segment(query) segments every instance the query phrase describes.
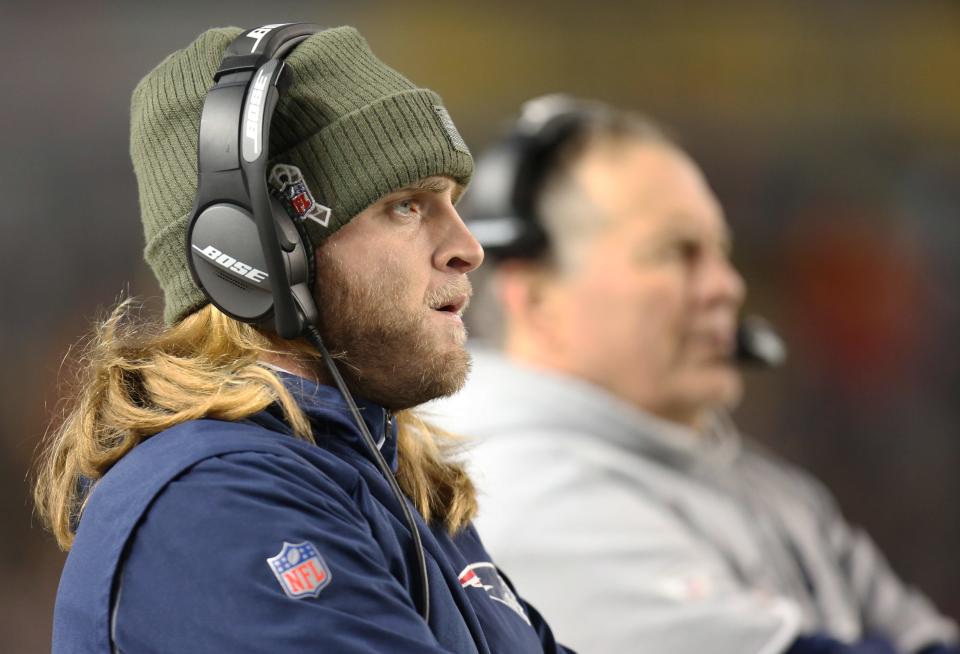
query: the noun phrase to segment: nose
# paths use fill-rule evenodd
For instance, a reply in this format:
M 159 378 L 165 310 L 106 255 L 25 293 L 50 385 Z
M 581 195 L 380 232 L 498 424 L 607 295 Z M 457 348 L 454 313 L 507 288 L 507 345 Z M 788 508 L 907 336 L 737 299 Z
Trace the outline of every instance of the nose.
M 484 253 L 481 245 L 467 228 L 453 205 L 451 204 L 443 221 L 444 231 L 434 255 L 434 265 L 438 270 L 463 274 L 469 273 L 480 266 L 484 258 Z
M 725 253 L 716 253 L 716 255 L 710 258 L 710 263 L 704 268 L 701 280 L 701 299 L 709 304 L 718 303 L 739 308 L 745 298 L 746 292 L 745 282 L 729 258 Z

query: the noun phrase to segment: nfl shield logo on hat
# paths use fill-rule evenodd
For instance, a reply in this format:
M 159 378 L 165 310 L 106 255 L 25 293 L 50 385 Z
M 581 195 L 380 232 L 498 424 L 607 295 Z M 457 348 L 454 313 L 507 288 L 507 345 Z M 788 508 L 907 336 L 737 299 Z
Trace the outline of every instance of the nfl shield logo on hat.
M 331 209 L 316 202 L 299 168 L 289 164 L 276 164 L 271 171 L 268 181 L 275 195 L 291 218 L 299 221 L 310 220 L 325 228 L 329 225 L 331 214 Z
M 286 595 L 292 598 L 297 599 L 309 596 L 316 597 L 324 587 L 328 585 L 331 579 L 331 574 L 329 569 L 313 544 L 308 542 L 303 542 L 296 544 L 284 542 L 281 551 L 276 555 L 267 559 L 268 564 L 279 582 Z

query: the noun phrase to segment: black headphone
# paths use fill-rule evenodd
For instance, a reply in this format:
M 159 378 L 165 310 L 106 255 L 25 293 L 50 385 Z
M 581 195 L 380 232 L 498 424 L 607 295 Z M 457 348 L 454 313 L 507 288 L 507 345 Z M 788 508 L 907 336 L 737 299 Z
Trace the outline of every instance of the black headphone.
M 187 233 L 187 258 L 193 279 L 217 308 L 238 321 L 268 325 L 283 338 L 296 338 L 317 321 L 317 311 L 311 293 L 313 278 L 313 248 L 301 225 L 287 214 L 279 200 L 270 193 L 267 182 L 270 124 L 280 95 L 286 91 L 290 82 L 283 60 L 297 44 L 323 28 L 301 23 L 268 25 L 244 32 L 230 43 L 214 76 L 214 86 L 208 91 L 201 116 L 198 149 L 198 189 Z
M 596 119 L 610 110 L 603 103 L 578 100 L 564 94 L 553 94 L 538 97 L 523 104 L 520 116 L 506 136 L 489 149 L 477 162 L 471 186 L 462 203 L 462 211 L 467 226 L 483 247 L 486 255 L 495 259 L 536 259 L 547 251 L 550 244 L 536 208 L 539 193 L 560 149 Z M 756 316 L 750 316 L 741 320 L 737 328 L 735 358 L 738 364 L 777 367 L 785 361 L 787 354 L 785 343 L 768 321 Z
M 421 585 L 414 599 L 425 622 L 429 620 L 429 583 L 423 542 L 408 503 L 369 431 L 316 326 L 318 312 L 311 292 L 314 279 L 314 247 L 300 221 L 291 218 L 268 187 L 267 172 L 271 120 L 281 94 L 289 88 L 290 80 L 283 59 L 301 42 L 324 28 L 310 23 L 271 24 L 244 32 L 228 45 L 205 100 L 200 121 L 198 148 L 198 189 L 187 232 L 187 261 L 194 281 L 218 309 L 236 320 L 265 326 L 287 340 L 304 336 L 318 349 L 330 374 L 349 407 L 366 448 L 390 486 L 410 530 Z M 319 207 L 329 217 L 330 208 Z

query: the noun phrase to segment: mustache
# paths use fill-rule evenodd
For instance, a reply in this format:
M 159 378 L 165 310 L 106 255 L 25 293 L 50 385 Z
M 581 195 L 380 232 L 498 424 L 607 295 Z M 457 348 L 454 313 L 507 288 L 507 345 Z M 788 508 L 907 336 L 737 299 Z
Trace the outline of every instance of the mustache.
M 461 300 L 465 300 L 460 310 L 465 310 L 468 305 L 473 292 L 472 285 L 467 277 L 464 276 L 456 279 L 447 284 L 427 292 L 425 299 L 425 303 L 432 308 L 437 308 L 456 303 Z

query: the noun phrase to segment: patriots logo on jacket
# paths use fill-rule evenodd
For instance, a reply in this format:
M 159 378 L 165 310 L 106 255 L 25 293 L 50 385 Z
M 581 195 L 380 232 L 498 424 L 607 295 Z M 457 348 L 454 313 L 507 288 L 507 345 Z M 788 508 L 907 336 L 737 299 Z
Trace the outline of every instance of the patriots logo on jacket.
M 331 577 L 329 569 L 313 544 L 308 542 L 303 542 L 295 544 L 284 542 L 281 551 L 276 555 L 267 559 L 268 564 L 279 582 L 286 595 L 294 599 L 310 596 L 317 597 L 320 591 L 330 583 Z
M 500 575 L 494 564 L 487 562 L 477 562 L 469 565 L 458 575 L 462 588 L 475 588 L 485 591 L 491 599 L 507 606 L 515 612 L 529 625 L 531 624 L 521 604 L 506 582 Z

